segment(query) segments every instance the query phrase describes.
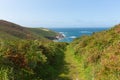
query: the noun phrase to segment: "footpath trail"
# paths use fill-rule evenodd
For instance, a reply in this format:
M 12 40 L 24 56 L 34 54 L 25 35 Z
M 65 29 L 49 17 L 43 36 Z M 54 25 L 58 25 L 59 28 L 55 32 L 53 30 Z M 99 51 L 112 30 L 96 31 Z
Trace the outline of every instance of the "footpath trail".
M 68 71 L 66 74 L 64 70 L 65 70 L 64 68 L 62 75 L 61 73 L 61 77 L 67 77 L 70 78 L 65 80 L 84 80 L 80 78 L 82 77 L 78 76 L 80 75 L 80 67 L 82 66 L 80 66 L 78 61 L 77 60 L 74 55 L 74 52 L 72 47 L 68 46 L 65 52 L 64 62 L 65 60 L 66 64 L 63 66 L 68 69 Z

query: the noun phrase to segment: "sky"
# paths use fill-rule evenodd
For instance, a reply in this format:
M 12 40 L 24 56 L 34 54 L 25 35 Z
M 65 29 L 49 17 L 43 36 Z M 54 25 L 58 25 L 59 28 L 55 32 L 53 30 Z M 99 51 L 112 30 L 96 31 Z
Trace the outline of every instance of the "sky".
M 30 27 L 50 27 L 48 28 L 55 27 L 110 27 L 112 26 L 120 23 L 120 0 L 0 0 L 0 19 L 1 19 L 13 22 L 19 24 L 23 26 Z

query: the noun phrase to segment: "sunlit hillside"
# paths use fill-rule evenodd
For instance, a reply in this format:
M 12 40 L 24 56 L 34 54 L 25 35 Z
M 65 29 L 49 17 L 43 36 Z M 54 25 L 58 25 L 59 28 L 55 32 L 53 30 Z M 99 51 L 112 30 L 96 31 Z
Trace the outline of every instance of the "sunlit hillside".
M 43 40 L 47 39 L 51 39 L 51 40 L 55 39 L 58 34 L 57 32 L 52 31 L 48 29 L 40 28 L 27 28 L 14 23 L 3 20 L 0 20 L 0 38 L 3 39 L 10 39 L 8 40 L 13 39 L 29 39 L 33 40 L 38 39 Z
M 74 48 L 74 54 L 78 60 L 80 65 L 81 65 L 80 70 L 81 68 L 80 76 L 85 80 L 119 80 L 120 78 L 120 25 L 116 25 L 116 26 L 108 30 L 96 33 L 95 34 L 94 32 L 92 36 L 83 36 L 74 40 L 71 44 Z

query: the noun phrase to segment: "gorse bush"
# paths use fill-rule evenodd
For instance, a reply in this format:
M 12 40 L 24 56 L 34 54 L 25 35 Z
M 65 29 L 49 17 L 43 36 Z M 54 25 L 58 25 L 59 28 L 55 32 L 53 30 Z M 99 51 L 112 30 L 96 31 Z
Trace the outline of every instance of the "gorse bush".
M 75 46 L 74 47 L 75 54 L 77 58 L 80 62 L 79 62 L 81 65 L 81 78 L 82 76 L 84 80 L 94 80 L 92 79 L 97 80 L 119 80 L 120 78 L 120 25 L 115 26 L 117 27 L 112 28 L 109 30 L 96 33 L 95 33 L 91 36 L 85 36 L 78 38 L 71 43 L 71 46 Z
M 9 80 L 8 76 L 8 72 L 9 71 L 2 69 L 0 71 L 0 80 Z
M 59 65 L 63 65 L 63 55 L 65 48 L 67 44 L 68 43 L 60 43 L 50 42 L 50 41 L 47 43 L 41 41 L 35 40 L 27 40 L 9 41 L 2 41 L 1 39 L 0 44 L 0 76 L 0 80 L 42 80 L 40 79 L 47 80 L 52 80 L 56 78 L 58 78 L 59 73 L 58 70 L 61 66 Z M 3 68 L 3 66 L 5 67 L 7 68 Z M 12 73 L 13 75 L 10 74 Z

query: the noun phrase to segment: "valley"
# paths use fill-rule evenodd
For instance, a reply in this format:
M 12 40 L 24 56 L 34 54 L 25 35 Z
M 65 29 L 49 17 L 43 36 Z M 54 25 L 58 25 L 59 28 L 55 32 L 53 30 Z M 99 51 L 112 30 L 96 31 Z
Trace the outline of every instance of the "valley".
M 96 32 L 91 35 L 86 35 L 79 37 L 75 39 L 71 42 L 70 43 L 64 42 L 55 42 L 48 38 L 49 37 L 53 39 L 52 37 L 54 37 L 59 34 L 58 33 L 53 31 L 48 32 L 50 31 L 48 29 L 38 28 L 30 28 L 28 29 L 24 27 L 22 27 L 16 24 L 7 22 L 8 21 L 0 21 L 0 73 L 0 80 L 119 80 L 120 78 L 120 48 L 120 25 L 116 25 L 110 29 L 99 32 Z

